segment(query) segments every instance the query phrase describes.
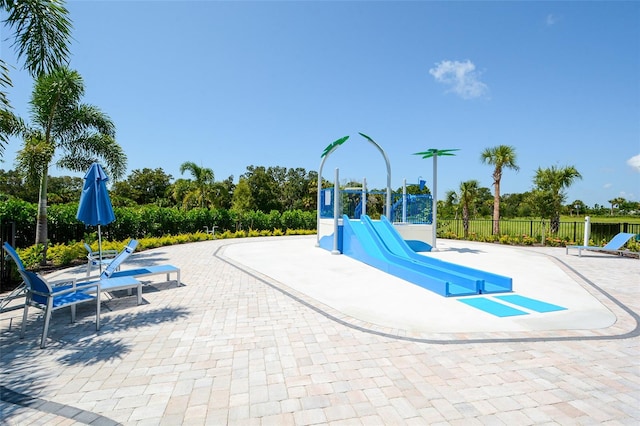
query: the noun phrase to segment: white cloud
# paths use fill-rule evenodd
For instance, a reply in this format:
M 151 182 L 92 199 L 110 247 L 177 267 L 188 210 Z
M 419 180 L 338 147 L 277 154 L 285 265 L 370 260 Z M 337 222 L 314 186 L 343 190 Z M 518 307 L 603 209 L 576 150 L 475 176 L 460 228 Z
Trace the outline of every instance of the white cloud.
M 640 172 L 640 154 L 637 155 L 632 157 L 628 159 L 626 163 L 638 172 Z
M 635 195 L 634 193 L 630 193 L 623 191 L 621 191 L 619 195 L 621 197 L 626 199 L 627 200 L 632 201 L 635 199 Z
M 475 70 L 475 66 L 472 62 L 468 60 L 464 62 L 444 60 L 428 71 L 434 77 L 436 81 L 450 86 L 450 90 L 464 99 L 469 99 L 476 98 L 488 95 L 489 91 L 488 86 L 479 80 L 480 73 Z
M 607 183 L 603 185 L 604 190 L 605 189 L 608 189 L 612 187 L 614 185 L 610 183 Z

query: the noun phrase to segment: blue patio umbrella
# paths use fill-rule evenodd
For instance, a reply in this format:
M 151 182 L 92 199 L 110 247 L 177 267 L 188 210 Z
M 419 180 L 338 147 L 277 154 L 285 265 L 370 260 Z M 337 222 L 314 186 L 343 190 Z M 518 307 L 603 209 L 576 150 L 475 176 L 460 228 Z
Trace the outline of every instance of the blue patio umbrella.
M 115 220 L 115 216 L 108 192 L 106 186 L 106 181 L 109 179 L 101 166 L 97 163 L 93 163 L 87 172 L 84 177 L 85 181 L 82 192 L 77 213 L 76 218 L 87 225 L 98 226 L 98 232 L 100 265 L 102 260 L 101 225 L 107 225 Z

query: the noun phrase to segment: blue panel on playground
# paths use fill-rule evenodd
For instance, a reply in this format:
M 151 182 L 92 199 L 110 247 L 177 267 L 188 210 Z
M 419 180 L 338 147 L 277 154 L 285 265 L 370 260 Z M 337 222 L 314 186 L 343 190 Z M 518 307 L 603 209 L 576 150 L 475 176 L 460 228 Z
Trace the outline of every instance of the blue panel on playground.
M 538 312 L 542 313 L 546 312 L 550 312 L 562 310 L 566 310 L 566 308 L 537 300 L 518 295 L 506 295 L 504 296 L 494 296 L 497 298 L 509 303 L 520 306 L 527 309 Z
M 459 301 L 475 308 L 481 310 L 498 317 L 507 317 L 512 316 L 527 315 L 528 313 L 503 304 L 487 298 L 479 297 L 475 298 L 458 299 Z
M 333 251 L 334 247 L 334 234 L 329 234 L 331 235 L 326 235 L 320 238 L 319 245 L 322 248 L 329 251 Z M 338 229 L 338 246 L 337 248 L 341 253 L 343 249 L 342 245 L 343 239 L 343 226 L 339 224 Z

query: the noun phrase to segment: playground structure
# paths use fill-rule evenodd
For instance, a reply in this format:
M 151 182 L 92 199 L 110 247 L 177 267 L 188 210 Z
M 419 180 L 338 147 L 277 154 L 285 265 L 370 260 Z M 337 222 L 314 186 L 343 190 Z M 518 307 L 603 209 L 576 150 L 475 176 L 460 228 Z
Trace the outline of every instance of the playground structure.
M 362 187 L 340 189 L 338 200 L 338 214 L 340 218 L 343 214 L 352 219 L 360 219 L 364 214 L 374 218 L 382 215 L 389 217 L 394 226 L 412 248 L 416 251 L 431 251 L 431 245 L 427 242 L 432 240 L 432 198 L 430 194 L 406 194 L 406 179 L 404 184 L 402 193 L 391 193 L 392 202 L 389 215 L 384 208 L 381 213 L 379 208 L 372 214 L 367 211 L 371 209 L 372 196 L 379 196 L 385 194 L 381 191 L 369 191 L 366 186 L 366 179 L 364 179 Z M 333 226 L 332 218 L 334 217 L 334 188 L 326 188 L 322 190 L 319 219 L 324 228 Z
M 393 224 L 383 215 L 377 220 L 373 220 L 365 214 L 360 214 L 358 218 L 351 218 L 345 213 L 337 221 L 339 205 L 331 204 L 337 216 L 325 217 L 328 213 L 326 207 L 321 222 L 324 226 L 318 226 L 319 246 L 336 254 L 343 254 L 376 268 L 446 297 L 508 292 L 512 291 L 512 282 L 511 278 L 443 261 L 418 252 L 428 252 L 432 247 L 423 241 L 404 239 Z M 336 197 L 335 188 L 328 188 L 323 198 L 341 200 L 341 196 Z M 331 221 L 337 223 L 337 228 L 330 225 Z
M 406 180 L 401 195 L 396 194 L 394 204 L 390 186 L 390 164 L 384 151 L 368 136 L 360 134 L 378 148 L 383 155 L 387 164 L 387 187 L 385 208 L 379 220 L 372 220 L 366 213 L 368 195 L 365 178 L 362 188 L 350 188 L 342 191 L 339 186 L 339 169 L 335 169 L 334 188 L 318 189 L 318 227 L 317 246 L 330 251 L 334 254 L 343 254 L 441 295 L 446 296 L 462 296 L 513 291 L 511 278 L 443 261 L 417 252 L 429 252 L 433 247 L 425 242 L 430 238 L 435 241 L 431 203 L 431 196 L 406 195 Z M 322 182 L 322 168 L 327 157 L 347 140 L 347 136 L 328 146 L 324 152 L 318 175 L 318 181 Z M 426 238 L 412 239 L 406 237 L 414 234 L 415 229 L 422 229 Z M 402 222 L 394 222 L 399 213 Z M 393 224 L 386 216 L 393 218 Z

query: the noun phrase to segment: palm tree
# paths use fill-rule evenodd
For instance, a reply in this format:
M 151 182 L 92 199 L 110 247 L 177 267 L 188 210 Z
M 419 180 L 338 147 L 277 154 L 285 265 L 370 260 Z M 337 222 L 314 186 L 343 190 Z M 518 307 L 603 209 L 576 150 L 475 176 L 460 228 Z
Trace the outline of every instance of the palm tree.
M 460 184 L 460 190 L 458 198 L 462 207 L 462 218 L 463 222 L 464 238 L 468 238 L 469 230 L 470 206 L 474 206 L 478 192 L 479 184 L 478 180 L 469 180 Z
M 62 0 L 0 0 L 0 10 L 5 12 L 9 15 L 2 23 L 14 31 L 14 45 L 19 59 L 25 57 L 24 68 L 29 71 L 32 76 L 36 77 L 46 72 L 51 72 L 56 68 L 67 64 L 69 53 L 68 45 L 72 26 Z M 8 136 L 15 135 L 15 128 L 9 125 L 17 118 L 10 112 L 10 103 L 3 89 L 12 85 L 7 64 L 4 60 L 0 58 L 0 159 L 2 156 L 4 147 L 8 140 Z
M 493 165 L 494 167 L 493 175 L 494 195 L 493 220 L 493 235 L 499 235 L 500 231 L 499 223 L 500 217 L 500 185 L 502 176 L 503 168 L 509 168 L 518 171 L 519 167 L 516 163 L 516 155 L 514 147 L 506 145 L 500 145 L 495 147 L 485 149 L 481 154 L 481 161 L 486 164 Z
M 557 233 L 559 228 L 561 208 L 566 198 L 566 194 L 562 190 L 571 186 L 576 179 L 582 179 L 581 175 L 574 166 L 570 166 L 559 168 L 553 165 L 550 169 L 544 169 L 538 168 L 534 178 L 534 182 L 536 189 L 533 194 L 534 198 L 534 204 L 543 217 L 547 217 L 551 218 L 550 229 L 551 233 Z
M 608 201 L 611 205 L 610 215 L 613 216 L 614 212 L 614 208 L 619 206 L 626 201 L 624 198 L 620 197 L 617 197 Z
M 446 209 L 447 208 L 449 211 L 453 210 L 454 214 L 454 219 L 457 220 L 458 218 L 458 204 L 457 206 L 458 200 L 458 194 L 456 194 L 456 192 L 452 190 L 448 190 L 445 194 L 445 200 L 444 204 Z
M 192 162 L 186 162 L 180 165 L 180 174 L 184 174 L 185 171 L 189 171 L 195 180 L 195 188 L 184 195 L 183 203 L 184 207 L 188 205 L 193 201 L 197 203 L 202 208 L 209 204 L 210 200 L 210 193 L 214 182 L 214 173 L 212 169 L 201 167 Z
M 583 201 L 579 200 L 576 200 L 570 204 L 569 205 L 570 211 L 573 212 L 575 208 L 576 216 L 580 214 L 580 211 L 584 211 L 586 212 L 587 207 Z
M 93 161 L 103 160 L 112 177 L 116 179 L 123 175 L 126 167 L 126 156 L 115 140 L 115 128 L 110 118 L 96 107 L 79 102 L 84 93 L 83 80 L 77 71 L 73 71 L 63 67 L 37 78 L 32 95 L 31 103 L 31 126 L 24 127 L 24 148 L 18 152 L 17 159 L 18 169 L 39 180 L 39 194 L 36 235 L 36 244 L 44 245 L 43 262 L 46 262 L 47 230 L 47 181 L 49 168 L 58 153 L 57 166 L 79 172 L 86 170 Z

